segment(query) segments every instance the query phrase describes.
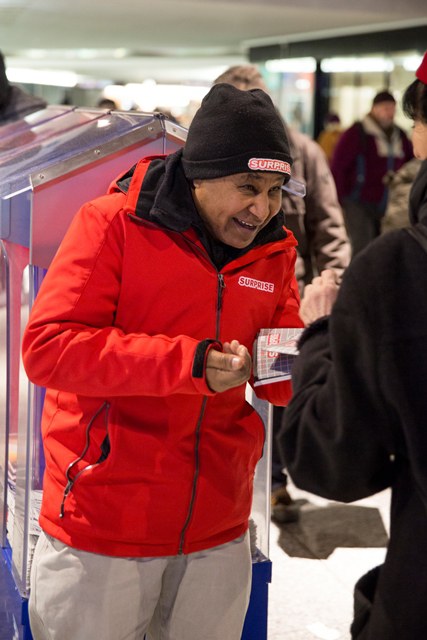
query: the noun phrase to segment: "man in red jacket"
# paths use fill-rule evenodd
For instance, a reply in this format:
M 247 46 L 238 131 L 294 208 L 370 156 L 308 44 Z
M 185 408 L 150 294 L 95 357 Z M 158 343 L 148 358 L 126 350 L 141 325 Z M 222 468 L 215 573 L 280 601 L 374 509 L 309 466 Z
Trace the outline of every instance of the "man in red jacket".
M 165 157 L 144 158 L 112 184 L 108 194 L 83 206 L 74 219 L 41 286 L 23 338 L 23 360 L 30 380 L 46 389 L 42 425 L 46 466 L 40 522 L 43 532 L 36 548 L 31 574 L 30 619 L 35 640 L 149 638 L 153 640 L 240 640 L 250 591 L 251 569 L 248 529 L 254 472 L 264 445 L 264 426 L 258 414 L 245 401 L 246 382 L 253 382 L 251 352 L 256 334 L 261 327 L 301 326 L 298 289 L 294 273 L 296 240 L 284 227 L 281 211 L 282 189 L 290 179 L 291 157 L 284 127 L 268 95 L 259 90 L 245 92 L 220 83 L 207 94 L 190 127 L 184 149 Z M 257 395 L 276 404 L 286 404 L 292 394 L 289 381 L 256 387 Z

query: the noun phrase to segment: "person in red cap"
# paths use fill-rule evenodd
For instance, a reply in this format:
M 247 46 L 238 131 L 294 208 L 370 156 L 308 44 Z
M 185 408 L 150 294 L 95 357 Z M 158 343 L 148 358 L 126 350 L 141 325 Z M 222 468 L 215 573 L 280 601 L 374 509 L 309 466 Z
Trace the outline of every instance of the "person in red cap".
M 381 233 L 381 222 L 386 210 L 388 191 L 384 178 L 390 172 L 396 172 L 399 168 L 413 157 L 412 145 L 406 133 L 394 123 L 396 100 L 389 91 L 381 91 L 374 96 L 370 111 L 361 121 L 357 121 L 349 128 L 343 132 L 335 148 L 331 161 L 331 170 L 335 180 L 339 199 L 343 209 L 345 221 L 352 248 L 353 257 Z
M 359 640 L 415 640 L 427 638 L 427 617 L 425 613 L 427 598 L 427 430 L 426 426 L 427 400 L 427 52 L 413 82 L 405 91 L 402 102 L 404 113 L 414 121 L 414 154 L 423 162 L 410 193 L 410 226 L 392 231 L 379 237 L 354 259 L 346 271 L 339 290 L 331 272 L 325 272 L 306 287 L 300 313 L 307 326 L 299 343 L 299 353 L 292 371 L 293 396 L 286 410 L 280 440 L 288 471 L 298 487 L 329 499 L 349 503 L 391 488 L 390 537 L 385 562 L 361 577 L 356 584 L 351 638 Z

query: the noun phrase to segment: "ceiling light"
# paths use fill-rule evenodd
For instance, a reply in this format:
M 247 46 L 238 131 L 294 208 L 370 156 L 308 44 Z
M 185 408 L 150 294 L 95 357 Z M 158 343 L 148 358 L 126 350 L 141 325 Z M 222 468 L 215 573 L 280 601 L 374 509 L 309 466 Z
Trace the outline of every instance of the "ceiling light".
M 394 68 L 394 63 L 388 59 L 380 57 L 372 58 L 374 57 L 365 58 L 338 57 L 321 60 L 321 70 L 326 73 L 355 72 L 362 72 L 366 73 L 373 72 L 391 72 Z
M 308 57 L 306 58 L 288 58 L 269 60 L 265 63 L 265 67 L 269 72 L 290 73 L 313 73 L 316 69 L 316 62 L 314 58 Z
M 75 87 L 78 81 L 78 76 L 74 72 L 66 71 L 41 70 L 33 69 L 8 67 L 7 72 L 8 81 L 14 83 L 35 84 L 65 87 Z

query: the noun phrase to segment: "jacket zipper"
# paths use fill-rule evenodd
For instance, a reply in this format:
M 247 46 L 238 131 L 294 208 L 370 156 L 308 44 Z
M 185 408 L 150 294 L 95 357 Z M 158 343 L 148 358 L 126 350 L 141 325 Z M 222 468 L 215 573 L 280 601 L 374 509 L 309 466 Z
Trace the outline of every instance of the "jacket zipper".
M 178 554 L 182 556 L 185 539 L 185 536 L 193 513 L 195 498 L 200 466 L 199 449 L 202 423 L 207 403 L 207 398 L 204 397 L 198 419 L 195 436 L 196 436 L 194 456 L 195 462 L 195 469 L 189 506 L 186 519 L 181 532 L 179 546 Z M 215 338 L 219 339 L 220 320 L 223 297 L 225 287 L 225 283 L 223 274 L 219 273 L 217 274 L 218 280 L 216 315 L 216 334 Z
M 196 428 L 196 438 L 194 454 L 195 464 L 195 468 L 189 506 L 186 519 L 181 532 L 179 546 L 178 555 L 182 555 L 185 539 L 185 537 L 193 512 L 196 490 L 198 479 L 200 466 L 199 451 L 199 447 L 201 431 L 201 426 L 208 398 L 204 397 Z
M 106 428 L 108 436 L 108 417 L 109 403 L 105 401 L 92 417 L 87 425 L 85 433 L 86 437 L 86 441 L 82 452 L 78 458 L 77 458 L 68 465 L 65 475 L 67 480 L 67 483 L 63 493 L 59 516 L 62 520 L 64 516 L 65 501 L 78 478 L 85 472 L 95 467 L 99 463 L 95 463 L 88 465 L 82 469 L 73 477 L 71 477 L 71 472 L 73 468 L 78 462 L 82 460 L 88 449 L 90 444 L 90 431 L 95 419 L 103 412 L 101 411 L 106 410 L 105 419 Z
M 222 306 L 224 290 L 226 285 L 225 284 L 224 277 L 222 273 L 218 273 L 218 284 L 217 303 L 216 326 L 216 337 L 217 341 L 219 339 L 220 329 L 220 318 Z

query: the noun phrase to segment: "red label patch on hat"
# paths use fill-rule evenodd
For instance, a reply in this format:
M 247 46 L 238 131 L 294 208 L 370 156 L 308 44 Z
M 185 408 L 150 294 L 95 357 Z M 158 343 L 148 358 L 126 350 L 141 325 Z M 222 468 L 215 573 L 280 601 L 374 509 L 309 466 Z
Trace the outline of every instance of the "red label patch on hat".
M 251 158 L 248 162 L 248 166 L 250 170 L 257 171 L 267 171 L 283 173 L 290 175 L 291 173 L 291 167 L 288 162 L 275 159 L 255 158 Z

